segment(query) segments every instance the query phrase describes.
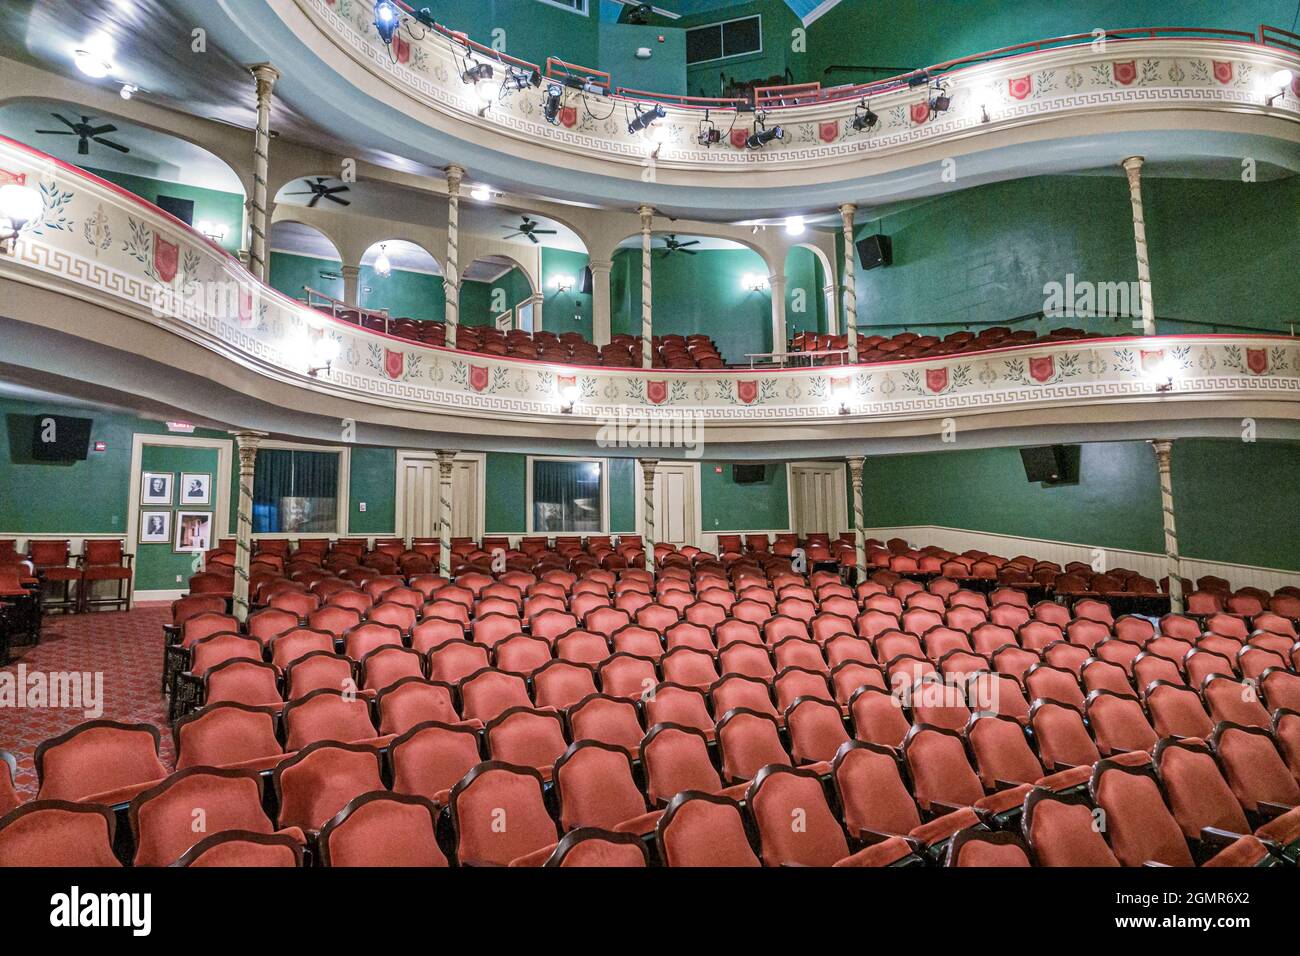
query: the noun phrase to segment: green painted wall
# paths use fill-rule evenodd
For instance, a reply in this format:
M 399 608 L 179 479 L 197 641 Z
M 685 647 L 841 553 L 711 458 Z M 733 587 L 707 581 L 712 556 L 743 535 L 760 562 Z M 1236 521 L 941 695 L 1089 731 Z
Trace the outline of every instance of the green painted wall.
M 349 533 L 360 535 L 390 535 L 395 533 L 396 523 L 395 501 L 396 479 L 396 450 L 389 448 L 355 447 L 351 452 Z M 366 502 L 366 512 L 360 512 L 360 502 Z
M 271 251 L 269 285 L 294 299 L 305 299 L 304 287 L 308 287 L 337 299 L 342 299 L 344 290 L 341 275 L 341 261 L 321 259 L 282 252 Z M 321 276 L 322 272 L 331 273 L 339 278 L 328 279 Z
M 526 528 L 526 456 L 521 454 L 488 452 L 486 457 L 485 496 L 485 533 L 492 534 L 519 533 Z
M 726 362 L 745 363 L 745 354 L 771 351 L 771 310 L 770 291 L 754 291 L 742 288 L 742 277 L 747 273 L 768 275 L 762 258 L 751 250 L 703 250 L 692 256 L 679 253 L 664 257 L 652 256 L 653 334 L 679 333 L 683 335 L 704 332 L 712 336 Z M 614 254 L 611 278 L 611 329 L 613 333 L 639 334 L 641 330 L 641 250 L 623 249 Z
M 759 14 L 762 18 L 762 52 L 689 66 L 687 73 L 690 94 L 699 96 L 720 96 L 723 90 L 722 74 L 741 82 L 785 75 L 787 68 L 794 77 L 801 76 L 809 70 L 809 54 L 796 50 L 792 32 L 802 24 L 783 0 L 756 0 L 730 5 L 722 9 L 683 18 L 672 23 L 682 29 Z
M 172 514 L 170 531 L 172 540 L 166 544 L 160 543 L 143 544 L 138 541 L 138 529 L 133 529 L 126 550 L 135 552 L 136 591 L 169 590 L 184 587 L 188 577 L 197 570 L 196 560 L 202 556 L 195 553 L 175 553 L 174 548 L 177 532 L 177 516 L 180 511 L 215 511 L 217 488 L 219 455 L 217 449 L 145 444 L 142 450 L 141 470 L 173 473 L 173 506 L 141 506 L 141 510 L 170 510 Z M 181 472 L 198 472 L 213 475 L 209 505 L 181 506 L 180 501 L 180 476 Z M 220 522 L 213 520 L 213 540 L 221 536 Z
M 735 484 L 733 474 L 733 465 L 729 462 L 702 461 L 700 466 L 702 530 L 707 533 L 783 529 L 790 528 L 790 519 L 787 486 L 787 469 L 783 463 L 767 463 L 764 481 L 752 484 Z
M 788 254 L 785 266 L 786 283 L 786 312 L 787 334 L 791 336 L 800 331 L 824 333 L 829 331 L 828 314 L 823 290 L 827 282 L 823 265 L 819 257 L 809 249 L 797 246 Z
M 609 529 L 611 533 L 637 533 L 636 518 L 636 473 L 634 460 L 628 458 L 608 458 L 609 504 L 610 508 Z
M 1137 277 L 1127 185 L 1122 176 L 1051 176 L 983 185 L 895 208 L 879 219 L 857 224 L 856 238 L 880 232 L 892 239 L 893 263 L 887 267 L 856 271 L 859 328 L 888 334 L 906 328 L 942 334 L 977 323 L 997 323 L 1044 309 L 1046 283 L 1064 283 L 1068 274 L 1092 283 L 1133 283 Z M 1288 332 L 1300 294 L 1300 273 L 1287 263 L 1300 242 L 1300 220 L 1273 211 L 1300 207 L 1300 178 L 1257 183 L 1146 177 L 1143 184 L 1156 316 L 1182 321 L 1161 323 L 1160 332 L 1231 331 L 1229 325 Z M 1040 331 L 1067 324 L 1110 334 L 1131 334 L 1131 320 L 1060 318 L 1031 324 Z
M 184 185 L 177 183 L 88 167 L 88 171 L 133 193 L 155 205 L 159 194 L 194 201 L 193 222 L 209 221 L 226 226 L 222 246 L 231 253 L 237 253 L 240 246 L 240 232 L 242 224 L 244 199 L 242 195 Z
M 1293 30 L 1297 15 L 1295 0 L 1242 0 L 1228 5 L 1212 0 L 1081 0 L 1011 4 L 998 0 L 899 0 L 868 4 L 851 0 L 838 5 L 811 25 L 808 32 L 807 72 L 799 77 L 800 81 L 820 80 L 825 86 L 876 79 L 950 59 L 1028 41 L 1106 29 L 1158 26 L 1211 27 L 1255 31 L 1262 22 Z M 833 66 L 877 67 L 872 69 L 826 71 Z
M 443 278 L 438 275 L 393 269 L 388 277 L 380 277 L 371 266 L 362 266 L 358 279 L 358 304 L 363 307 L 388 310 L 391 316 L 427 321 L 443 321 L 445 317 L 445 295 Z
M 589 260 L 586 254 L 572 251 L 542 248 L 543 329 L 559 334 L 576 331 L 589 341 L 592 339 L 592 296 L 579 291 L 583 271 Z M 557 275 L 564 275 L 575 280 L 573 289 L 567 292 L 560 292 L 552 286 L 552 278 Z
M 598 31 L 598 68 L 610 74 L 616 87 L 670 94 L 687 94 L 688 89 L 685 49 L 685 33 L 680 30 L 670 30 L 651 25 L 644 26 L 601 22 Z M 651 50 L 651 58 L 643 60 L 636 58 L 636 50 L 643 47 Z

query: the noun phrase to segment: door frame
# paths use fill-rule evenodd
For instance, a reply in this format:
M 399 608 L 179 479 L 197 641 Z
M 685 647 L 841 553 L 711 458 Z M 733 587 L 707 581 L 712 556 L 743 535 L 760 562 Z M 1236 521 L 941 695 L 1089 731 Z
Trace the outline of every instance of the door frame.
M 395 487 L 395 536 L 409 543 L 412 537 L 405 525 L 405 489 L 402 475 L 406 460 L 431 461 L 437 468 L 438 459 L 436 451 L 418 449 L 398 449 L 396 453 L 394 477 Z M 455 456 L 456 461 L 475 461 L 477 469 L 475 540 L 481 542 L 485 533 L 486 469 L 486 453 L 458 451 Z
M 835 474 L 834 505 L 833 518 L 837 519 L 836 526 L 828 532 L 832 538 L 844 530 L 851 530 L 851 524 L 848 512 L 847 495 L 846 462 L 830 460 L 807 460 L 787 463 L 787 485 L 790 532 L 797 534 L 800 524 L 797 509 L 796 480 L 796 471 L 803 469 L 831 472 Z
M 660 465 L 685 467 L 691 469 L 693 486 L 693 536 L 695 540 L 693 546 L 702 548 L 703 531 L 702 522 L 701 479 L 700 462 L 689 460 L 668 460 L 660 459 Z M 644 534 L 644 473 L 639 459 L 633 459 L 635 475 L 634 481 L 635 497 L 634 519 L 636 524 L 636 534 Z

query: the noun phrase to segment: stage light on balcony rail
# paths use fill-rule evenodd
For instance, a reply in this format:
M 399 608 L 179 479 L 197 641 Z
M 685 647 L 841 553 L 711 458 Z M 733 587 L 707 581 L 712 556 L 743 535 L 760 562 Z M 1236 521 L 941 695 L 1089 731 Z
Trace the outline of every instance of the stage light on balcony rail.
M 873 112 L 865 100 L 858 104 L 851 122 L 852 128 L 857 132 L 873 129 L 879 121 L 878 115 Z
M 562 106 L 563 88 L 557 84 L 550 84 L 547 88 L 542 104 L 544 119 L 552 125 L 558 125 L 558 117 Z
M 43 203 L 38 191 L 23 184 L 11 183 L 0 187 L 0 250 L 8 252 L 19 235 L 26 226 L 40 217 L 43 210 Z
M 800 236 L 804 234 L 806 230 L 805 219 L 801 216 L 789 216 L 785 222 L 785 228 L 788 235 L 795 236 Z
M 781 126 L 775 126 L 770 129 L 764 128 L 760 125 L 748 138 L 746 142 L 747 147 L 752 150 L 758 150 L 775 140 L 784 140 L 785 134 Z
M 635 133 L 647 129 L 658 119 L 666 116 L 666 110 L 662 104 L 654 104 L 652 107 L 638 114 L 628 125 L 628 133 Z
M 391 274 L 392 268 L 391 261 L 386 253 L 386 245 L 381 244 L 379 254 L 374 263 L 374 270 L 377 275 L 382 278 L 388 278 Z
M 539 69 L 527 70 L 517 67 L 508 67 L 506 77 L 504 81 L 507 86 L 515 91 L 522 91 L 530 87 L 539 88 L 544 80 Z
M 931 95 L 929 101 L 929 108 L 932 115 L 949 111 L 951 105 L 951 97 L 946 87 L 940 84 L 935 84 L 931 91 Z
M 386 45 L 391 44 L 394 35 L 400 26 L 400 12 L 393 0 L 377 0 L 374 11 L 374 24 L 381 38 Z

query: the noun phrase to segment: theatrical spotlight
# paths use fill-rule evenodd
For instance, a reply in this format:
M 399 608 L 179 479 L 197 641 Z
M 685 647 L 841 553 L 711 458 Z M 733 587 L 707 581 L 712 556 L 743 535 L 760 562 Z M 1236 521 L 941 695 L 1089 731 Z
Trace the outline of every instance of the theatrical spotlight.
M 576 75 L 570 74 L 563 77 L 563 84 L 567 87 L 579 90 L 585 93 L 592 94 L 603 94 L 607 91 L 598 84 L 594 82 L 589 78 Z
M 462 74 L 463 81 L 468 84 L 476 84 L 481 81 L 491 80 L 494 74 L 493 66 L 488 63 L 471 63 Z
M 946 112 L 951 107 L 951 99 L 946 88 L 937 83 L 932 90 L 932 94 L 929 100 L 929 106 L 932 114 Z
M 785 135 L 782 127 L 778 125 L 768 129 L 764 128 L 760 122 L 758 127 L 748 138 L 746 142 L 747 147 L 752 150 L 758 150 L 774 140 L 783 140 Z
M 552 84 L 548 87 L 542 103 L 544 119 L 552 125 L 557 125 L 562 103 L 563 88 L 557 84 Z
M 381 38 L 385 44 L 390 45 L 394 35 L 400 26 L 400 13 L 396 3 L 391 0 L 377 0 L 374 10 L 374 24 Z
M 855 132 L 873 129 L 878 123 L 878 115 L 873 112 L 864 99 L 855 109 L 851 125 Z
M 710 148 L 715 145 L 721 142 L 722 134 L 711 121 L 706 119 L 702 121 L 697 132 L 696 140 L 698 144 L 706 148 Z
M 638 114 L 628 125 L 628 133 L 635 133 L 647 129 L 658 119 L 666 116 L 666 110 L 662 104 L 656 104 L 649 109 Z
M 530 71 L 517 67 L 508 67 L 507 74 L 504 82 L 507 87 L 517 91 L 522 91 L 529 87 L 540 88 L 543 81 L 542 73 L 536 69 Z
M 911 75 L 908 79 L 908 86 L 912 88 L 928 84 L 930 77 L 928 71 L 922 70 Z

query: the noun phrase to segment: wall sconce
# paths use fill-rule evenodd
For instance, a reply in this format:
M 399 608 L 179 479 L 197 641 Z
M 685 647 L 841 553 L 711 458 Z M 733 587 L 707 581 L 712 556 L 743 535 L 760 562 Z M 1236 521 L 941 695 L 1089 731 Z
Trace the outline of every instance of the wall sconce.
M 577 282 L 573 276 L 565 274 L 558 274 L 551 277 L 550 283 L 551 287 L 560 293 L 570 292 L 574 287 Z
M 761 292 L 766 290 L 769 285 L 768 278 L 761 274 L 746 273 L 742 278 L 742 288 L 754 292 Z
M 309 376 L 316 377 L 323 371 L 328 375 L 331 370 L 333 361 L 337 359 L 340 353 L 340 342 L 336 339 L 323 334 L 311 345 L 313 361 L 317 364 L 309 366 L 308 371 Z
M 1271 88 L 1277 91 L 1266 98 L 1266 105 L 1272 107 L 1276 100 L 1285 96 L 1288 87 L 1292 81 L 1293 75 L 1290 70 L 1283 69 L 1273 73 L 1266 83 L 1266 89 Z
M 21 183 L 10 183 L 0 187 L 0 252 L 8 253 L 12 251 L 18 236 L 27 225 L 40 217 L 43 209 L 43 204 L 39 192 Z
M 848 404 L 851 393 L 851 379 L 847 377 L 831 378 L 831 393 L 834 401 L 839 403 L 838 414 L 843 415 L 852 414 Z
M 219 244 L 223 243 L 227 232 L 227 227 L 223 224 L 204 220 L 197 223 L 196 227 L 200 233 L 215 243 Z
M 572 414 L 575 408 L 576 402 L 580 396 L 580 391 L 576 383 L 564 386 L 560 390 L 560 395 L 563 403 L 561 407 L 561 412 L 565 414 Z
M 1146 370 L 1146 378 L 1154 386 L 1157 393 L 1167 393 L 1173 391 L 1178 367 L 1172 359 L 1166 357 Z

